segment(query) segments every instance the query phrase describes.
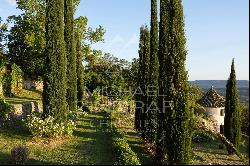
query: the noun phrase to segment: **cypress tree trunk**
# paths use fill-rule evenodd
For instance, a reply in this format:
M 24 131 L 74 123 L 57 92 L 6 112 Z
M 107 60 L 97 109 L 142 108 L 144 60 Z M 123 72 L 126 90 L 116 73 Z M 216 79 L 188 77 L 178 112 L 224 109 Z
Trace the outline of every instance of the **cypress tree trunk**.
M 44 79 L 44 83 L 43 100 L 44 117 L 50 115 L 54 117 L 58 122 L 62 122 L 66 120 L 68 111 L 67 107 L 66 96 L 67 83 L 66 80 L 66 70 L 67 70 L 65 49 L 64 34 L 64 0 L 47 0 L 46 3 L 46 48 L 45 52 L 46 56 L 45 60 L 46 68 Z
M 147 87 L 149 84 L 149 72 L 150 52 L 150 33 L 147 27 L 148 26 L 142 26 L 140 30 L 140 36 L 139 55 L 139 62 L 138 81 L 138 87 L 142 92 L 144 94 L 139 94 L 139 92 L 136 96 L 136 106 L 137 108 L 135 114 L 135 125 L 137 129 L 142 132 L 142 136 L 145 137 L 146 128 L 145 127 L 147 116 L 146 110 L 147 108 L 147 97 L 146 93 Z
M 187 73 L 185 69 L 186 51 L 185 44 L 186 42 L 184 28 L 184 20 L 182 2 L 181 0 L 161 0 L 161 12 L 159 54 L 160 69 L 159 74 L 160 98 L 159 96 L 158 105 L 160 112 L 158 115 L 159 120 L 157 154 L 156 156 L 158 160 L 163 160 L 165 155 L 167 155 L 168 164 L 184 164 L 189 163 L 191 146 L 191 133 L 189 128 L 191 113 L 188 104 L 188 92 Z M 164 148 L 160 147 L 164 146 Z
M 225 111 L 224 130 L 224 134 L 227 139 L 234 144 L 235 148 L 238 149 L 239 149 L 240 139 L 241 131 L 240 114 L 240 110 L 238 104 L 239 104 L 238 97 L 237 83 L 235 70 L 234 61 L 235 60 L 233 60 L 231 68 L 231 73 L 227 83 L 226 90 L 226 98 Z M 233 150 L 229 147 L 228 148 L 228 152 L 229 154 L 233 154 Z
M 148 88 L 149 93 L 148 94 L 148 137 L 149 141 L 151 141 L 155 140 L 156 136 L 156 130 L 157 110 L 157 106 L 158 86 L 158 72 L 159 68 L 158 55 L 158 28 L 157 9 L 157 0 L 151 0 L 151 21 L 150 40 L 150 78 L 150 85 Z
M 73 12 L 74 8 L 73 4 L 73 0 L 64 0 L 65 4 L 64 18 L 65 24 L 65 34 L 64 32 L 65 38 L 66 49 L 67 63 L 67 81 L 68 79 L 67 88 L 67 102 L 69 106 L 69 110 L 72 111 L 76 111 L 77 107 L 77 85 L 76 66 L 76 60 L 74 40 L 74 23 Z

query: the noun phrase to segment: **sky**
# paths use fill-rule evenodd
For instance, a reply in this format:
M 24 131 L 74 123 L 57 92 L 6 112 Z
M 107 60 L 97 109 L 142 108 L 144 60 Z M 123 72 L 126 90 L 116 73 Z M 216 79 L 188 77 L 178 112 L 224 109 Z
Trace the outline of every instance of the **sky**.
M 229 76 L 232 59 L 235 58 L 235 62 L 237 75 L 237 79 L 242 80 L 249 80 L 249 0 L 183 0 L 185 20 L 185 26 L 187 42 L 187 50 L 188 50 L 186 66 L 189 74 L 189 80 L 226 80 Z M 139 34 L 140 26 L 145 24 L 150 25 L 150 0 L 82 0 L 74 17 L 83 16 L 87 16 L 89 26 L 95 28 L 102 24 L 106 31 L 104 43 L 93 44 L 93 48 L 102 50 L 105 52 L 110 53 L 119 58 L 130 61 L 134 58 L 138 58 L 139 40 Z M 0 0 L 0 16 L 5 20 L 7 16 L 21 13 L 16 8 L 15 0 Z

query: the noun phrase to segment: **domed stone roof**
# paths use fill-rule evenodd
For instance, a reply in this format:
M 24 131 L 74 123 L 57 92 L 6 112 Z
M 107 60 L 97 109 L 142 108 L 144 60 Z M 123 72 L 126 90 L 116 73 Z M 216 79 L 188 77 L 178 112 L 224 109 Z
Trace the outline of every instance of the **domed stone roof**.
M 216 108 L 225 107 L 225 98 L 217 93 L 213 87 L 213 85 L 209 91 L 200 99 L 201 100 L 196 101 L 204 107 L 209 107 Z

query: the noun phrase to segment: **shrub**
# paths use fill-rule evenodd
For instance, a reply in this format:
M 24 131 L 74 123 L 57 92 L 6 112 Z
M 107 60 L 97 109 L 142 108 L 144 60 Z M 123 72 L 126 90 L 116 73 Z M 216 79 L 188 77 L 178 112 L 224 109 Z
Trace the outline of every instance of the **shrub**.
M 23 120 L 25 124 L 25 125 L 32 134 L 33 136 L 40 137 L 55 137 L 67 135 L 72 135 L 73 131 L 76 127 L 75 123 L 71 120 L 68 121 L 64 123 L 56 123 L 54 118 L 51 116 L 49 116 L 45 119 L 44 120 L 40 117 L 34 114 L 32 114 L 25 117 L 27 118 Z
M 116 156 L 115 155 L 116 160 L 115 165 L 141 165 L 140 161 L 137 156 L 135 152 L 133 152 L 126 139 L 124 136 L 125 134 L 117 129 L 115 128 L 113 128 L 113 141 L 114 149 Z
M 11 151 L 11 157 L 13 162 L 18 165 L 19 164 L 26 164 L 24 163 L 28 160 L 29 154 L 29 150 L 27 146 L 19 145 L 17 146 L 15 146 Z
M 9 120 L 9 112 L 10 114 L 13 110 L 13 106 L 3 100 L 0 99 L 0 119 L 1 125 L 5 125 L 3 124 L 7 123 L 5 122 Z
M 197 131 L 193 134 L 192 141 L 196 143 L 200 143 L 211 142 L 215 140 L 215 138 L 211 135 L 205 132 L 201 131 Z

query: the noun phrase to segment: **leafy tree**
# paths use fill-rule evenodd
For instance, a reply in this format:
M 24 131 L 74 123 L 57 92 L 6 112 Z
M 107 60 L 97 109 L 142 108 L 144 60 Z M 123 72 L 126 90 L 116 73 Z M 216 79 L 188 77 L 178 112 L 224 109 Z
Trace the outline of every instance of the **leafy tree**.
M 79 18 L 75 19 L 74 23 L 76 48 L 76 55 L 77 61 L 76 59 L 77 83 L 77 96 L 78 106 L 81 107 L 83 102 L 84 96 L 85 87 L 84 86 L 84 79 L 88 76 L 84 76 L 84 73 L 83 60 L 88 61 L 88 56 L 89 58 L 94 60 L 96 56 L 92 57 L 94 51 L 94 55 L 96 52 L 91 49 L 91 44 L 99 42 L 104 40 L 103 37 L 105 33 L 104 27 L 100 26 L 94 30 L 91 27 L 87 28 L 87 24 L 88 20 L 86 17 L 80 16 Z
M 73 17 L 74 13 L 73 4 L 73 0 L 64 0 L 65 6 L 64 14 L 65 28 L 65 32 L 64 32 L 66 48 L 67 66 L 67 81 L 68 79 L 67 86 L 67 102 L 69 106 L 69 110 L 71 111 L 75 111 L 77 108 L 77 82 L 76 63 L 75 45 L 74 26 L 74 19 Z
M 227 83 L 226 90 L 226 96 L 225 111 L 224 130 L 224 134 L 229 141 L 232 142 L 237 149 L 239 148 L 241 132 L 240 112 L 239 106 L 238 91 L 237 87 L 236 74 L 235 70 L 234 59 L 232 62 L 231 69 L 231 73 Z M 233 152 L 231 148 L 228 148 L 228 152 L 229 154 L 233 154 Z
M 249 137 L 249 105 L 241 103 L 240 102 L 241 117 L 241 129 L 242 133 L 247 134 Z
M 77 98 L 78 106 L 81 107 L 83 106 L 84 94 L 85 89 L 84 86 L 84 82 L 83 75 L 84 73 L 82 61 L 83 61 L 83 49 L 81 44 L 82 40 L 82 38 L 86 29 L 87 23 L 87 18 L 85 17 L 80 17 L 76 19 L 75 19 L 74 23 L 75 27 L 75 39 L 76 45 L 75 43 L 76 59 L 76 64 L 77 82 Z
M 46 41 L 45 40 L 45 16 L 46 0 L 17 0 L 17 8 L 22 10 L 23 14 L 10 16 L 9 15 L 8 22 L 14 24 L 14 25 L 10 30 L 8 37 L 9 42 L 8 43 L 9 54 L 8 55 L 9 59 L 21 67 L 27 77 L 32 77 L 32 79 L 38 79 L 39 76 L 43 76 L 44 72 L 44 63 L 45 53 L 44 53 Z M 77 6 L 80 2 L 80 0 L 73 0 L 74 5 L 73 6 L 75 11 Z
M 135 92 L 137 84 L 138 73 L 139 67 L 139 60 L 138 58 L 134 58 L 130 64 L 128 64 L 128 69 L 127 67 L 124 71 L 124 75 L 126 87 L 130 88 L 132 92 Z
M 6 38 L 7 33 L 8 29 L 7 31 L 8 25 L 6 23 L 2 23 L 2 20 L 0 16 L 0 56 L 4 56 L 2 55 L 6 53 L 6 47 L 5 49 L 6 45 L 6 41 L 7 42 L 6 40 L 7 36 Z M 0 57 L 1 58 L 0 61 L 2 60 L 2 57 Z
M 127 61 L 123 59 L 119 59 L 108 53 L 106 53 L 103 55 L 101 51 L 93 50 L 89 55 L 85 57 L 86 62 L 85 71 L 85 86 L 92 92 L 97 88 L 102 88 L 102 94 L 113 98 L 122 98 L 129 95 L 125 93 L 123 93 L 124 90 L 129 89 L 127 84 L 126 83 L 127 75 L 130 69 L 130 65 Z
M 158 115 L 157 152 L 156 157 L 157 161 L 163 161 L 165 154 L 167 157 L 167 162 L 170 164 L 184 164 L 189 163 L 191 147 L 191 133 L 189 128 L 191 120 L 191 112 L 189 108 L 188 98 L 188 94 L 187 71 L 185 70 L 186 50 L 185 45 L 186 41 L 185 37 L 183 9 L 181 0 L 161 0 L 160 14 L 159 47 L 159 61 L 160 65 L 159 74 L 159 81 L 160 95 L 158 102 L 158 107 L 160 110 Z
M 35 79 L 43 75 L 44 58 L 45 40 L 45 0 L 40 1 L 24 0 L 17 0 L 17 8 L 23 11 L 23 13 L 17 16 L 13 15 L 8 18 L 8 22 L 15 24 L 10 30 L 8 37 L 9 42 L 8 43 L 9 53 L 8 57 L 12 60 L 10 61 L 13 62 L 20 66 L 24 72 L 26 76 L 31 76 Z
M 55 118 L 56 122 L 63 122 L 67 120 L 67 116 L 68 112 L 66 99 L 67 81 L 66 82 L 67 61 L 65 52 L 64 29 L 64 0 L 47 0 L 46 13 L 46 34 L 45 63 L 46 65 L 44 79 L 43 102 L 43 111 L 44 117 L 48 117 L 50 115 Z

